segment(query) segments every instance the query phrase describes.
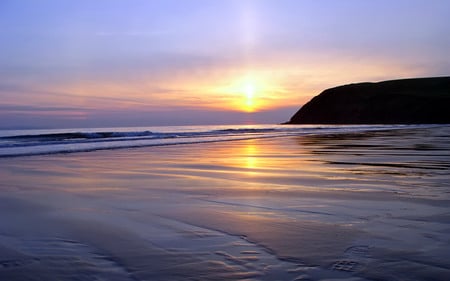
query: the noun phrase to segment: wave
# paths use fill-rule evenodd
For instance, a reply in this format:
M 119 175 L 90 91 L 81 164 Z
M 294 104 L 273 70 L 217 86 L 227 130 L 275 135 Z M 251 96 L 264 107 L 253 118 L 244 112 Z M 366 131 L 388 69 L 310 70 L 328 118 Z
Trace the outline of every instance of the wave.
M 28 140 L 41 141 L 46 141 L 69 140 L 92 139 L 117 138 L 121 137 L 148 136 L 153 132 L 145 131 L 143 132 L 95 132 L 91 133 L 87 132 L 60 133 L 51 133 L 24 135 L 16 135 L 12 136 L 0 137 L 0 139 L 9 140 L 20 140 L 24 141 Z
M 97 132 L 81 132 L 59 133 L 28 134 L 22 135 L 17 135 L 0 137 L 0 140 L 33 141 L 50 141 L 73 140 L 107 139 L 122 138 L 145 137 L 180 137 L 217 134 L 237 134 L 260 133 L 272 132 L 276 129 L 247 129 L 225 129 L 208 131 L 192 132 L 155 133 L 150 131 L 115 132 L 113 131 L 105 132 L 101 131 Z
M 98 129 L 60 130 L 26 130 L 22 131 L 0 132 L 0 157 L 8 157 L 44 154 L 63 153 L 89 151 L 104 149 L 129 148 L 135 147 L 169 145 L 196 143 L 225 141 L 258 138 L 268 138 L 295 135 L 335 133 L 394 129 L 404 127 L 404 125 L 351 125 L 347 126 L 325 125 L 318 126 L 306 125 L 292 126 L 259 125 L 255 126 L 192 126 L 137 128 Z

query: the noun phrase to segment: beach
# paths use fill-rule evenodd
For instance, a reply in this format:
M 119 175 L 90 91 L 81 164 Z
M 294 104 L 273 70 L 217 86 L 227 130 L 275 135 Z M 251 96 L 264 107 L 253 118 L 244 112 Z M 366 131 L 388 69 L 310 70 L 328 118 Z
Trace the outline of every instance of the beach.
M 352 281 L 375 280 L 448 280 L 450 276 L 450 126 L 431 126 L 419 128 L 300 135 L 143 147 L 0 158 L 0 280 L 347 280 Z

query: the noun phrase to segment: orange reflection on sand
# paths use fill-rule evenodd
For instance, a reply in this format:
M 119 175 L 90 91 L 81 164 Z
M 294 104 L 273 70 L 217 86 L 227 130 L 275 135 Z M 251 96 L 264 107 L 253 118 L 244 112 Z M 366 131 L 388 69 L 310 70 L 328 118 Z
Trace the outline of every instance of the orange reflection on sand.
M 298 188 L 317 185 L 317 174 L 324 180 L 336 174 L 320 162 L 310 160 L 312 156 L 305 149 L 305 145 L 299 144 L 295 138 L 254 139 L 195 145 L 180 145 L 91 152 L 62 155 L 38 156 L 26 159 L 19 158 L 5 162 L 4 171 L 0 172 L 3 182 L 12 186 L 26 186 L 31 182 L 47 190 L 52 188 L 77 193 L 122 193 L 128 196 L 140 196 L 139 194 L 150 189 L 167 191 L 172 190 L 266 190 Z M 19 177 L 16 171 L 21 171 Z
M 259 168 L 258 158 L 256 156 L 258 149 L 256 145 L 254 144 L 254 140 L 252 140 L 246 144 L 243 148 L 243 156 L 245 159 L 245 163 L 246 163 L 245 167 L 248 169 L 255 169 Z
M 292 175 L 293 169 L 301 168 L 305 163 L 294 163 L 292 158 L 286 156 L 286 151 L 276 143 L 269 140 L 253 139 L 237 141 L 214 145 L 214 150 L 208 151 L 202 155 L 201 161 L 206 162 L 216 162 L 215 169 L 218 169 L 217 172 L 223 173 L 222 176 L 230 179 L 237 179 L 242 183 L 246 183 L 259 188 L 263 188 L 261 183 L 276 182 Z M 293 174 L 299 174 L 295 170 Z
M 262 153 L 261 148 L 258 144 L 256 139 L 226 143 L 217 147 L 213 155 L 204 154 L 204 161 L 212 161 L 207 159 L 210 157 L 215 158 L 214 161 L 218 161 L 224 170 L 230 170 L 234 174 L 249 176 L 255 176 L 261 173 L 270 165 L 267 161 L 261 154 Z M 226 157 L 217 157 L 217 155 L 223 155 Z

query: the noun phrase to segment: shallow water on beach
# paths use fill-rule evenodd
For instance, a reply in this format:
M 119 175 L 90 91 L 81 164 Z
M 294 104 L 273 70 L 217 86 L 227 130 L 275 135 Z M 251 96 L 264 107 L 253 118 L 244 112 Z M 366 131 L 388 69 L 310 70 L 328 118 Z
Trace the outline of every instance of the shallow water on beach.
M 449 280 L 450 269 L 450 126 L 425 126 L 385 130 L 298 135 L 272 138 L 125 149 L 0 159 L 0 189 L 0 280 L 353 280 Z

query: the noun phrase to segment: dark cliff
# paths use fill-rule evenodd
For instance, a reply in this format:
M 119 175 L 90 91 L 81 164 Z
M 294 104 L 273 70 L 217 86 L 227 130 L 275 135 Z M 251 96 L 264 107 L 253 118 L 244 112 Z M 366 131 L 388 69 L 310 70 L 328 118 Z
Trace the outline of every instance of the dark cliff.
M 302 107 L 295 113 L 287 124 L 413 124 L 450 123 L 450 77 L 437 77 L 435 78 L 422 78 L 395 80 L 372 83 L 360 83 L 341 86 L 325 90 Z

